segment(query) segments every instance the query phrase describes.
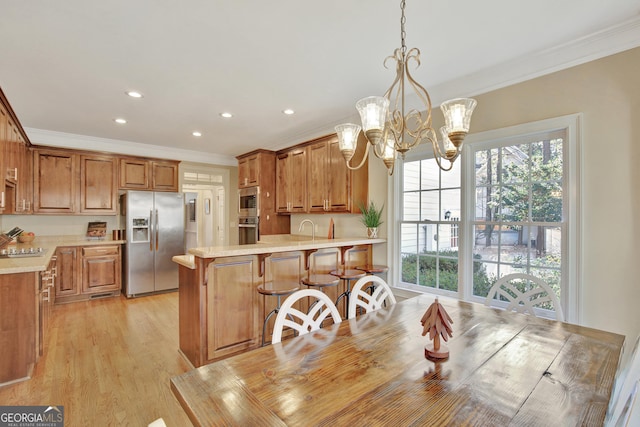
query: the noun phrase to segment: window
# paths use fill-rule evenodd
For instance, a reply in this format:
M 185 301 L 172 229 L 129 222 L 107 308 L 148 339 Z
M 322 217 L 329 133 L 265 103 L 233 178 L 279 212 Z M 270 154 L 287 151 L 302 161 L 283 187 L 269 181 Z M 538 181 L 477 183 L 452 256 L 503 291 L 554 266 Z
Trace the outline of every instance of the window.
M 401 270 L 394 274 L 399 287 L 447 295 L 470 301 L 483 302 L 491 286 L 498 278 L 511 273 L 529 273 L 549 283 L 561 300 L 568 321 L 577 321 L 577 260 L 579 256 L 577 245 L 577 143 L 579 114 L 468 136 L 462 155 L 450 171 L 441 172 L 428 149 L 414 150 L 401 165 L 395 184 L 399 209 L 393 213 L 397 221 L 396 264 Z

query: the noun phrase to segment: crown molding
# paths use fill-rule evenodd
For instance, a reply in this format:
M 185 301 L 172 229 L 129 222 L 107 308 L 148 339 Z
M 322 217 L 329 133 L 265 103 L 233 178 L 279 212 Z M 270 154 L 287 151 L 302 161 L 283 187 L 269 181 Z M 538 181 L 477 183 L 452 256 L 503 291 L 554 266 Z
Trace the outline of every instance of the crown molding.
M 229 166 L 238 166 L 235 157 L 169 147 L 146 144 L 128 141 L 111 139 L 75 134 L 32 128 L 24 128 L 32 144 L 63 148 L 107 152 L 126 155 L 157 158 Z
M 509 86 L 576 66 L 640 46 L 640 15 L 627 21 L 578 39 L 514 59 L 483 70 L 433 87 L 429 89 L 434 105 L 438 105 L 445 100 L 456 97 L 478 95 Z

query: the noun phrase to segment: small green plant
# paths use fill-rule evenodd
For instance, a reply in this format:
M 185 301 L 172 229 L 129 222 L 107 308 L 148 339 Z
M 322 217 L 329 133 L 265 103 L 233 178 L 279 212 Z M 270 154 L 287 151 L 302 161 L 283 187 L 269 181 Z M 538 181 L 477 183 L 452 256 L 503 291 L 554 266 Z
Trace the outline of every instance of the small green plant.
M 361 216 L 360 220 L 366 227 L 371 228 L 377 228 L 383 223 L 382 218 L 382 212 L 384 207 L 384 203 L 379 209 L 375 204 L 372 200 L 367 206 L 362 202 L 357 203 L 361 211 Z

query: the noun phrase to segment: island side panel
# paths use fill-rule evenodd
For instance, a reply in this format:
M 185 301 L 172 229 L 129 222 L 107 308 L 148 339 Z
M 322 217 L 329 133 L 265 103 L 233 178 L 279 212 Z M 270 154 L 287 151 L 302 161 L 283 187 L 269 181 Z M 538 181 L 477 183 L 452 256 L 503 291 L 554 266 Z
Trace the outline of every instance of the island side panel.
M 240 257 L 218 258 L 208 266 L 207 301 L 207 363 L 212 361 L 260 347 L 259 332 L 261 319 L 259 319 L 259 300 L 256 288 L 260 280 L 258 260 L 258 256 L 238 256 Z
M 204 335 L 206 331 L 206 314 L 203 294 L 206 294 L 205 282 L 204 284 L 206 266 L 211 261 L 201 258 L 195 258 L 196 269 L 192 269 L 179 264 L 179 340 L 180 350 L 187 359 L 196 367 L 204 365 Z

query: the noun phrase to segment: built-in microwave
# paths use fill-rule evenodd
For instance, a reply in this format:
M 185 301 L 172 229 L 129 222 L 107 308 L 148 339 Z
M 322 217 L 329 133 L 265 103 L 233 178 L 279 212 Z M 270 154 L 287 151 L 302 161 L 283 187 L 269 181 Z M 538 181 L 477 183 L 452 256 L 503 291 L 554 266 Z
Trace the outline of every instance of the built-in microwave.
M 239 204 L 238 215 L 241 217 L 259 217 L 259 187 L 249 187 L 247 188 L 243 188 L 238 190 L 239 200 Z

